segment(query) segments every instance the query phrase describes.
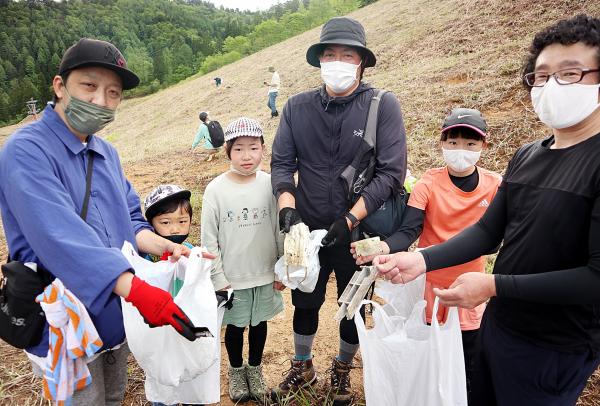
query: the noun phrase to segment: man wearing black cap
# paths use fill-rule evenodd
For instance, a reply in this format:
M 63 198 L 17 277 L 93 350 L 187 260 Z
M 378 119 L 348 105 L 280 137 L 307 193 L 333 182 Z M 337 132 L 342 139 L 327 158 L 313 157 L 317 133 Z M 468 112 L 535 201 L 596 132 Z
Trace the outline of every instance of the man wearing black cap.
M 390 93 L 384 94 L 380 103 L 376 139 L 377 145 L 375 174 L 354 205 L 349 202 L 347 189 L 341 176 L 343 170 L 350 164 L 362 145 L 369 106 L 376 90 L 361 80 L 365 68 L 375 66 L 375 55 L 367 48 L 364 29 L 358 21 L 344 17 L 337 17 L 328 21 L 322 28 L 320 42 L 309 47 L 306 56 L 308 63 L 320 69 L 324 84 L 319 88 L 292 96 L 285 105 L 274 142 L 271 165 L 273 190 L 278 198 L 280 229 L 287 233 L 292 225 L 303 222 L 311 229 L 329 229 L 319 254 L 321 270 L 315 290 L 309 294 L 293 289 L 295 356 L 285 380 L 271 393 L 274 398 L 287 398 L 299 388 L 308 386 L 317 380 L 312 363 L 312 347 L 318 324 L 319 310 L 325 299 L 326 284 L 331 271 L 335 272 L 338 296 L 342 293 L 357 268 L 350 253 L 351 232 L 365 216 L 380 207 L 393 191 L 399 190 L 404 180 L 406 168 L 406 144 L 403 120 L 398 100 Z M 352 397 L 349 374 L 353 358 L 358 349 L 358 338 L 354 321 L 344 319 L 340 324 L 340 344 L 338 356 L 333 360 L 331 370 L 331 384 L 336 404 L 348 403 Z M 294 174 L 298 171 L 298 187 L 294 181 Z
M 57 278 L 84 304 L 103 343 L 102 348 L 93 356 L 86 359 L 92 378 L 91 384 L 74 393 L 73 403 L 82 405 L 121 404 L 127 380 L 127 349 L 121 311 L 121 297 L 135 306 L 151 326 L 171 325 L 187 338 L 194 340 L 193 326 L 168 293 L 151 286 L 134 276 L 129 264 L 120 251 L 124 241 L 129 241 L 145 252 L 160 255 L 165 251 L 172 252 L 174 258 L 189 253 L 189 249 L 164 239 L 153 233 L 141 213 L 139 199 L 131 185 L 124 176 L 116 149 L 94 134 L 112 121 L 124 89 L 131 89 L 139 83 L 138 77 L 128 69 L 120 50 L 108 42 L 90 39 L 82 39 L 66 51 L 52 84 L 56 101 L 45 109 L 42 119 L 17 131 L 5 144 L 0 154 L 0 204 L 8 247 L 13 260 L 37 264 L 37 269 Z M 43 339 L 26 350 L 35 367 L 45 368 L 43 360 L 48 350 L 48 333 L 46 328 Z

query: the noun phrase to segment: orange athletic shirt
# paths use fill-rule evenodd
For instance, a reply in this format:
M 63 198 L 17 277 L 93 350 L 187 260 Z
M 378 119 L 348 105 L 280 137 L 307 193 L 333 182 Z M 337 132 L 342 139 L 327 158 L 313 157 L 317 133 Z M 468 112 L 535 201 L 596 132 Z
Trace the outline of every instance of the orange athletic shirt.
M 423 248 L 444 242 L 468 227 L 474 224 L 482 217 L 495 195 L 502 179 L 500 175 L 494 172 L 478 167 L 479 182 L 476 188 L 470 192 L 464 192 L 453 184 L 446 167 L 429 169 L 416 184 L 410 196 L 408 205 L 425 211 L 425 218 L 422 232 L 419 239 L 418 247 Z M 460 274 L 468 272 L 485 272 L 485 257 L 483 256 L 467 263 L 446 268 L 427 273 L 427 280 L 437 286 L 449 287 Z

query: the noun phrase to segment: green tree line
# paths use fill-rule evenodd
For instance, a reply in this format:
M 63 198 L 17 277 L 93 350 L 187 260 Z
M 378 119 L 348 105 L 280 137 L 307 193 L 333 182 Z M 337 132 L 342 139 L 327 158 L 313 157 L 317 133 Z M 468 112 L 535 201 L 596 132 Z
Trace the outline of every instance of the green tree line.
M 263 12 L 253 12 L 219 8 L 208 2 L 199 0 L 73 0 L 58 2 L 50 0 L 0 0 L 0 127 L 22 119 L 27 112 L 25 102 L 32 98 L 38 101 L 38 108 L 53 98 L 51 82 L 58 69 L 63 51 L 82 37 L 91 37 L 112 42 L 123 52 L 129 66 L 141 79 L 141 86 L 127 93 L 126 98 L 152 93 L 197 73 L 204 74 L 278 42 L 321 24 L 332 16 L 345 14 L 376 0 L 291 0 L 278 4 Z

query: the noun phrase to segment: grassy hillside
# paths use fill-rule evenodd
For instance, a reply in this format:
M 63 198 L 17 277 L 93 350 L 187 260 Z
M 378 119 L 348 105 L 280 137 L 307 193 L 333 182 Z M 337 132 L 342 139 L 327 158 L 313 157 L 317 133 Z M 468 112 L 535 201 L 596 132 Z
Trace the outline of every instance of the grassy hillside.
M 557 1 L 550 7 L 546 4 L 521 0 L 514 1 L 494 0 L 466 1 L 462 0 L 426 1 L 381 0 L 350 15 L 363 23 L 367 31 L 368 43 L 378 57 L 377 67 L 366 70 L 365 80 L 376 86 L 391 90 L 397 94 L 403 106 L 409 144 L 409 165 L 418 172 L 436 163 L 438 154 L 433 152 L 442 118 L 449 109 L 459 105 L 481 109 L 488 119 L 491 129 L 491 147 L 484 159 L 484 165 L 502 172 L 509 156 L 517 146 L 542 134 L 544 130 L 538 125 L 527 95 L 519 85 L 519 72 L 522 59 L 534 33 L 557 19 L 583 12 L 600 15 L 600 3 L 593 1 Z M 265 125 L 269 141 L 274 136 L 277 122 L 269 119 L 266 103 L 266 91 L 262 84 L 268 76 L 266 69 L 269 64 L 276 66 L 282 78 L 283 88 L 278 101 L 280 105 L 292 94 L 320 84 L 319 70 L 305 63 L 305 49 L 319 38 L 319 29 L 314 29 L 205 76 L 193 78 L 149 97 L 124 102 L 120 108 L 117 120 L 103 131 L 119 150 L 124 161 L 133 163 L 158 155 L 183 151 L 189 147 L 198 124 L 197 113 L 204 108 L 225 125 L 235 117 L 242 115 L 258 118 Z M 215 75 L 224 78 L 225 87 L 216 89 L 210 81 Z

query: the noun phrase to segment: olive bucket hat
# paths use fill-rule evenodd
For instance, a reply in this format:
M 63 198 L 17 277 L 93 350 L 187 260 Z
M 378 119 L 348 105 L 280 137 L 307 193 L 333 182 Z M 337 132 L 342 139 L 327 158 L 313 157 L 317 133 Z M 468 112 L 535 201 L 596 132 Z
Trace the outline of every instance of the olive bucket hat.
M 306 55 L 307 62 L 314 67 L 320 67 L 319 57 L 326 46 L 330 44 L 343 45 L 351 46 L 358 49 L 363 56 L 365 67 L 373 67 L 376 63 L 376 58 L 372 51 L 366 47 L 366 37 L 364 27 L 357 21 L 347 17 L 334 17 L 326 22 L 323 26 L 320 37 L 320 42 L 312 45 L 308 49 Z

